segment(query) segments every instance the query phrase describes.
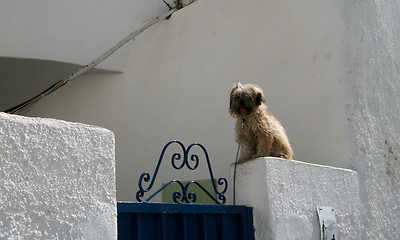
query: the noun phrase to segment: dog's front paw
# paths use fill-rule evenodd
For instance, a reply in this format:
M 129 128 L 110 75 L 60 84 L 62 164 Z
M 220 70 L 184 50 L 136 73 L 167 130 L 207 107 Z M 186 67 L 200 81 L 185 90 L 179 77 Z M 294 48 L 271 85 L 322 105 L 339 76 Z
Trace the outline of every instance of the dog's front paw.
M 257 158 L 266 157 L 268 157 L 262 154 L 255 154 L 251 157 L 254 159 Z

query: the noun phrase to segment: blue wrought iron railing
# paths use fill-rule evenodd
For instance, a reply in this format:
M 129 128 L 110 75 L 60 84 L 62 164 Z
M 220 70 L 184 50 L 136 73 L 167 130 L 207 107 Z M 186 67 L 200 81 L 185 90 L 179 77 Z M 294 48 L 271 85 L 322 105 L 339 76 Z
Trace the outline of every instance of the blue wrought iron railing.
M 140 202 L 147 202 L 154 198 L 159 193 L 172 184 L 176 184 L 179 185 L 180 189 L 172 193 L 172 198 L 175 203 L 196 203 L 197 198 L 197 194 L 188 190 L 191 185 L 195 185 L 201 189 L 210 199 L 217 204 L 225 204 L 226 202 L 225 192 L 227 191 L 228 185 L 226 178 L 220 178 L 216 181 L 214 178 L 208 154 L 204 146 L 199 143 L 194 143 L 185 148 L 182 142 L 175 140 L 165 144 L 152 177 L 148 172 L 141 173 L 138 183 L 139 190 L 136 194 L 136 199 Z M 175 152 L 171 158 L 171 164 L 174 169 L 180 170 L 186 168 L 194 172 L 200 165 L 200 157 L 196 154 L 189 154 L 193 148 L 198 147 L 204 154 L 210 177 L 215 194 L 210 193 L 206 188 L 196 181 L 190 181 L 184 184 L 181 180 L 172 180 L 168 182 L 143 201 L 144 195 L 150 191 L 154 185 L 158 173 L 166 151 L 172 144 L 180 146 L 182 152 Z M 143 187 L 144 183 L 149 183 L 148 187 Z M 221 190 L 218 190 L 217 184 L 218 185 Z

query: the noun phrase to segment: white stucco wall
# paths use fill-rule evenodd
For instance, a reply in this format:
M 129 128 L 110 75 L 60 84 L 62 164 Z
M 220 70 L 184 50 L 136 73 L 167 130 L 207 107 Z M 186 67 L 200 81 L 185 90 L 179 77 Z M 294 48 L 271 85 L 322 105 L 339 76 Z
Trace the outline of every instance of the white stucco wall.
M 0 113 L 0 235 L 1 239 L 117 239 L 114 138 L 112 132 L 98 127 L 49 119 L 29 118 Z
M 400 234 L 400 184 L 400 121 L 400 104 L 399 100 L 400 78 L 400 2 L 392 0 L 376 1 L 344 1 L 343 16 L 346 23 L 346 31 L 343 46 L 343 64 L 345 68 L 346 102 L 348 120 L 352 129 L 354 145 L 351 156 L 351 165 L 360 173 L 361 196 L 365 205 L 365 223 L 366 239 L 397 239 Z
M 343 167 L 349 167 L 350 143 L 344 106 L 342 102 L 340 51 L 342 37 L 344 30 L 339 3 L 310 0 L 298 2 L 288 1 L 248 1 L 244 4 L 238 0 L 223 1 L 199 0 L 175 13 L 171 18 L 160 22 L 140 35 L 122 51 L 129 51 L 129 57 L 122 74 L 90 75 L 80 78 L 47 97 L 24 113 L 31 116 L 44 116 L 99 125 L 113 131 L 116 137 L 117 179 L 118 200 L 133 200 L 137 188 L 136 183 L 141 173 L 152 170 L 165 143 L 174 139 L 182 140 L 186 144 L 197 142 L 203 143 L 209 152 L 216 176 L 230 178 L 230 164 L 234 161 L 237 146 L 234 140 L 234 120 L 228 113 L 230 87 L 236 82 L 256 83 L 264 90 L 269 108 L 285 126 L 294 149 L 296 159 L 311 162 Z M 169 178 L 168 170 L 164 176 Z
M 102 53 L 108 50 L 119 41 L 151 18 L 169 9 L 162 1 L 154 0 L 143 1 L 139 0 L 123 0 L 109 1 L 87 0 L 83 2 L 55 0 L 39 0 L 34 2 L 25 0 L 19 1 L 5 0 L 0 3 L 0 42 L 2 46 L 0 50 L 0 57 L 7 57 L 48 60 L 83 65 L 88 64 Z M 121 71 L 127 59 L 127 51 L 121 51 L 99 66 L 100 68 Z
M 356 172 L 349 170 L 276 158 L 258 158 L 245 163 L 237 164 L 236 204 L 252 206 L 255 226 L 255 235 L 257 240 L 296 240 L 305 239 L 320 240 L 320 228 L 317 213 L 317 207 L 328 206 L 335 208 L 337 234 L 335 239 L 364 239 L 362 203 L 360 197 L 359 177 Z
M 46 116 L 100 125 L 112 130 L 116 134 L 117 180 L 118 200 L 133 200 L 139 174 L 153 169 L 161 149 L 168 140 L 179 139 L 186 143 L 201 141 L 209 151 L 216 175 L 229 177 L 230 166 L 236 154 L 233 129 L 234 121 L 227 112 L 229 89 L 237 81 L 256 83 L 264 89 L 270 109 L 284 125 L 294 148 L 295 158 L 299 160 L 355 170 L 359 177 L 359 194 L 362 204 L 364 238 L 381 239 L 395 239 L 399 236 L 400 216 L 400 165 L 399 161 L 400 107 L 398 99 L 400 59 L 400 46 L 399 19 L 400 3 L 394 0 L 348 1 L 281 1 L 275 0 L 263 1 L 251 0 L 244 3 L 238 0 L 222 1 L 200 0 L 174 14 L 169 21 L 162 21 L 136 38 L 124 51 L 130 51 L 123 74 L 85 76 L 54 93 L 23 113 L 32 116 Z

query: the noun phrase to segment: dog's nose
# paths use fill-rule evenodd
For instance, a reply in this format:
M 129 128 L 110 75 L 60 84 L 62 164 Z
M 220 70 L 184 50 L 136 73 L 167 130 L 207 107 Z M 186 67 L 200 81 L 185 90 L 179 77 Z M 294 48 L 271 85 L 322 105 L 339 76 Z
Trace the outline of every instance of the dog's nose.
M 241 106 L 244 106 L 244 101 L 242 100 L 240 100 L 239 103 Z

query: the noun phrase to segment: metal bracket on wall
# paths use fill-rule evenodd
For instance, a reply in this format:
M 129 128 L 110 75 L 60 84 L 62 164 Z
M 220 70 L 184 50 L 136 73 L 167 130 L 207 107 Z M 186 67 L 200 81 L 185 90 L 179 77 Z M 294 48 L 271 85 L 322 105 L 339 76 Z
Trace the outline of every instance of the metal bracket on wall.
M 337 238 L 337 230 L 336 232 L 337 226 L 336 228 L 335 210 L 331 207 L 323 206 L 317 208 L 317 211 L 319 219 L 321 234 L 321 240 L 336 240 Z

